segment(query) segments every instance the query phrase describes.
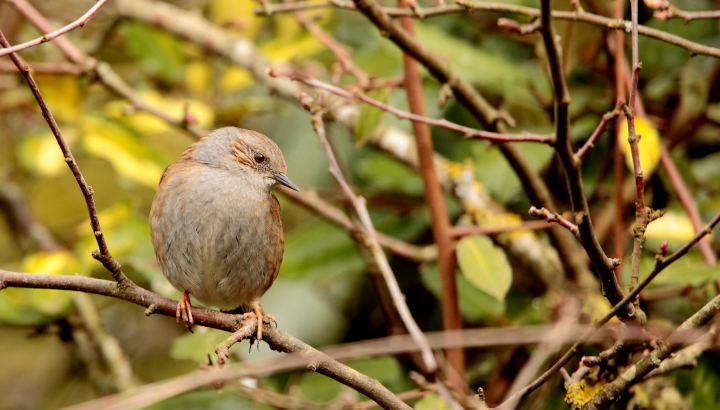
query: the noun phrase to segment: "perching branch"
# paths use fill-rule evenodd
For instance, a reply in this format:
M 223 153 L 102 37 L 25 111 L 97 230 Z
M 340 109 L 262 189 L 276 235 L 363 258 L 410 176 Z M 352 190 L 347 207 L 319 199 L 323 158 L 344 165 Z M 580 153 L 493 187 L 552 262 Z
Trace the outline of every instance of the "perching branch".
M 110 281 L 80 276 L 47 275 L 12 272 L 0 270 L 0 285 L 11 287 L 57 289 L 86 292 L 121 299 L 147 308 L 146 315 L 157 313 L 172 317 L 176 314 L 177 301 L 165 298 L 140 287 L 129 281 L 123 285 Z M 374 400 L 385 409 L 411 409 L 378 382 L 340 363 L 290 335 L 267 324 L 263 329 L 263 340 L 274 350 L 287 353 L 295 353 L 306 365 L 308 369 L 330 377 L 356 390 Z M 242 320 L 242 316 L 196 307 L 192 307 L 193 315 L 196 324 L 217 329 L 233 332 L 243 329 L 247 330 L 248 335 L 255 335 L 257 323 L 252 320 Z M 221 372 L 219 381 L 224 380 Z

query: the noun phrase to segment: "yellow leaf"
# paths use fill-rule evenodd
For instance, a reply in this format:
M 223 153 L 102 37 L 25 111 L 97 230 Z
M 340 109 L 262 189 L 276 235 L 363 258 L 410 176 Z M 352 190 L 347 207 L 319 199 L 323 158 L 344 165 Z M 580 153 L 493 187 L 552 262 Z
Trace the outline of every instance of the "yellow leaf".
M 640 165 L 645 179 L 651 175 L 657 166 L 660 158 L 660 141 L 658 132 L 649 121 L 641 117 L 636 117 L 635 122 L 635 134 L 641 137 L 638 145 Z M 627 126 L 622 126 L 617 136 L 619 144 L 624 155 L 628 168 L 632 171 L 634 171 L 632 156 L 628 139 L 628 130 Z
M 187 64 L 185 68 L 185 82 L 187 87 L 190 92 L 196 95 L 202 95 L 208 92 L 211 84 L 212 72 L 211 68 L 206 62 L 200 61 L 194 61 Z
M 254 38 L 265 18 L 254 14 L 254 9 L 258 3 L 251 1 L 223 0 L 212 0 L 209 4 L 209 17 L 214 23 L 224 26 L 231 26 L 239 28 L 242 32 L 244 36 L 250 39 Z
M 36 75 L 35 80 L 42 95 L 54 117 L 59 122 L 70 122 L 76 120 L 80 112 L 81 95 L 77 77 L 65 75 Z
M 225 92 L 233 92 L 241 89 L 253 84 L 254 81 L 252 76 L 248 71 L 235 66 L 230 66 L 223 74 L 220 80 L 219 89 Z
M 15 288 L 13 289 L 6 289 L 0 292 L 0 322 L 30 325 L 39 324 L 65 313 L 71 305 L 72 292 L 53 289 L 25 289 Z M 21 270 L 28 273 L 51 275 L 71 275 L 77 271 L 77 261 L 73 254 L 63 251 L 51 253 L 37 253 L 27 256 L 23 262 Z
M 646 229 L 645 236 L 649 239 L 660 241 L 668 240 L 672 244 L 677 244 L 686 242 L 695 235 L 695 231 L 689 218 L 687 215 L 675 212 L 667 212 L 664 216 L 650 223 Z
M 305 34 L 294 40 L 289 40 L 282 38 L 277 38 L 263 45 L 261 49 L 266 56 L 273 61 L 278 62 L 286 62 L 298 57 L 308 57 L 324 49 L 324 45 L 319 40 L 313 36 Z
M 52 132 L 47 128 L 39 134 L 35 135 L 30 135 L 23 137 L 18 145 L 18 156 L 20 161 L 26 168 L 39 175 L 47 177 L 57 176 L 62 170 L 68 167 L 64 160 L 62 152 L 59 147 Z M 75 139 L 75 133 L 73 128 L 69 127 L 65 127 L 63 135 L 69 145 Z
M 145 91 L 140 93 L 145 103 L 162 111 L 171 117 L 179 119 L 183 119 L 186 103 L 188 113 L 193 116 L 198 125 L 208 128 L 212 126 L 215 120 L 214 113 L 210 107 L 199 100 L 189 99 L 163 98 L 160 94 L 155 91 Z M 127 120 L 130 126 L 141 134 L 151 134 L 167 132 L 174 132 L 176 128 L 168 124 L 164 121 L 150 114 L 140 111 L 136 111 L 126 115 L 127 102 L 119 101 L 113 101 L 105 105 L 105 112 L 112 118 Z
M 119 174 L 137 182 L 152 188 L 156 187 L 163 171 L 162 166 L 151 160 L 147 148 L 138 142 L 134 136 L 118 125 L 106 120 L 96 117 L 87 117 L 84 124 L 83 143 L 86 151 L 98 157 L 108 160 Z

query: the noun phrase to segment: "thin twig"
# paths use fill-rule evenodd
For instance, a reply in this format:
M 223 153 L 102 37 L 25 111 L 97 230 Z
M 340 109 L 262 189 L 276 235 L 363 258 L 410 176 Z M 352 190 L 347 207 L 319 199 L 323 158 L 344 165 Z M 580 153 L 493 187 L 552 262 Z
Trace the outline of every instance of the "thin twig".
M 656 0 L 654 1 L 645 1 L 648 6 L 657 10 L 654 13 L 654 17 L 661 20 L 668 20 L 674 18 L 681 18 L 685 24 L 693 20 L 704 19 L 720 19 L 720 10 L 702 11 L 698 11 L 690 12 L 681 10 L 674 6 L 668 0 Z
M 550 213 L 547 209 L 543 208 L 538 209 L 532 205 L 528 213 L 532 216 L 545 219 L 549 223 L 556 223 L 561 226 L 567 229 L 577 237 L 579 236 L 578 226 L 569 221 L 557 213 Z
M 521 230 L 532 230 L 547 229 L 551 227 L 542 221 L 524 221 L 516 225 L 498 226 L 456 226 L 451 229 L 451 234 L 453 238 L 458 239 L 466 236 L 475 235 L 496 235 L 509 232 Z
M 90 222 L 99 250 L 93 251 L 92 256 L 104 265 L 121 287 L 131 283 L 121 270 L 121 266 L 110 253 L 101 229 L 93 196 L 93 190 L 86 182 L 54 118 L 48 108 L 30 72 L 29 66 L 25 63 L 14 52 L 9 55 L 30 88 L 39 105 L 43 116 L 50 128 L 62 152 L 65 161 L 68 165 L 82 192 L 89 212 Z M 7 49 L 9 44 L 0 29 L 0 44 Z
M 645 208 L 644 197 L 644 177 L 640 163 L 639 148 L 639 140 L 641 136 L 636 135 L 635 124 L 636 113 L 635 104 L 637 97 L 637 86 L 639 73 L 641 66 L 638 55 L 637 6 L 638 0 L 630 0 L 632 27 L 631 33 L 632 77 L 628 104 L 623 109 L 627 120 L 628 132 L 628 140 L 632 157 L 633 167 L 635 177 L 636 189 L 635 213 L 636 217 L 635 225 L 633 229 L 633 249 L 631 259 L 631 266 L 629 288 L 630 292 L 637 286 L 640 264 L 640 259 L 645 240 L 645 231 L 650 220 L 650 210 Z M 633 302 L 635 309 L 639 311 L 639 296 Z
M 357 196 L 346 182 L 326 137 L 322 118 L 323 110 L 308 94 L 301 93 L 298 97 L 305 108 L 311 112 L 311 123 L 324 149 L 329 165 L 329 172 L 337 181 L 345 195 L 353 205 L 365 230 L 369 242 L 365 245 L 372 253 L 384 278 L 397 309 L 408 331 L 422 349 L 422 353 L 426 371 L 433 373 L 438 367 L 427 340 L 412 316 L 405 299 L 384 253 L 377 240 L 377 235 L 366 207 L 364 198 Z
M 660 149 L 660 161 L 674 189 L 678 200 L 683 207 L 689 218 L 696 234 L 702 228 L 702 224 L 697 206 L 694 200 L 675 165 L 666 147 L 661 144 Z M 712 266 L 716 264 L 717 259 L 709 241 L 704 238 L 698 244 L 698 248 L 706 264 Z
M 75 21 L 57 30 L 30 41 L 10 47 L 5 45 L 5 49 L 0 50 L 0 56 L 6 55 L 12 53 L 52 40 L 62 35 L 79 27 L 83 27 L 107 1 L 108 0 L 99 0 L 92 8 L 81 17 Z
M 537 18 L 540 14 L 539 9 L 505 3 L 501 3 L 467 0 L 457 0 L 455 5 L 440 6 L 423 9 L 422 18 L 448 14 L 463 13 L 476 10 L 480 11 L 519 14 Z M 645 26 L 638 26 L 638 34 L 671 44 L 686 49 L 693 54 L 707 55 L 720 58 L 720 48 L 706 46 L 663 31 Z M 609 29 L 623 31 L 629 30 L 630 22 L 620 19 L 611 18 L 583 11 L 559 11 L 553 10 L 551 16 L 555 19 L 574 21 L 586 23 Z M 278 8 L 272 13 L 292 12 L 312 4 L 312 8 L 333 7 L 352 10 L 358 9 L 352 2 L 340 0 L 333 0 L 325 3 L 313 3 L 300 2 L 283 5 L 282 9 Z M 387 7 L 383 7 L 383 12 L 390 17 L 410 17 L 419 18 L 418 14 L 411 10 Z
M 553 136 L 527 133 L 524 132 L 519 135 L 505 134 L 475 129 L 461 125 L 442 119 L 435 119 L 401 110 L 366 96 L 358 92 L 352 92 L 297 73 L 281 73 L 276 70 L 271 70 L 267 73 L 273 77 L 283 76 L 315 88 L 322 89 L 347 99 L 352 100 L 358 100 L 376 107 L 395 115 L 399 118 L 444 128 L 462 134 L 467 138 L 473 138 L 484 139 L 497 142 L 520 142 L 522 141 L 552 144 L 554 140 Z
M 581 160 L 583 160 L 588 151 L 593 148 L 595 143 L 605 130 L 608 123 L 617 118 L 621 111 L 621 105 L 617 104 L 614 110 L 608 112 L 603 115 L 600 122 L 595 130 L 588 139 L 582 147 L 577 151 L 576 156 Z

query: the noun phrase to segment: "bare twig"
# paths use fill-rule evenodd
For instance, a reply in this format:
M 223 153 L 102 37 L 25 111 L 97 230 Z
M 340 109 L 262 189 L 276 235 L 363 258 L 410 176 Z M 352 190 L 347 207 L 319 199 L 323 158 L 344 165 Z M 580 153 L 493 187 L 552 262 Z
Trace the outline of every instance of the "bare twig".
M 668 20 L 674 18 L 681 18 L 685 24 L 693 20 L 704 19 L 720 19 L 720 10 L 702 11 L 698 11 L 690 12 L 681 10 L 674 6 L 668 0 L 646 0 L 645 3 L 650 7 L 656 9 L 654 13 L 654 17 L 661 20 Z
M 0 56 L 6 55 L 15 52 L 52 40 L 62 35 L 79 27 L 83 27 L 87 22 L 108 0 L 99 0 L 92 8 L 81 17 L 75 21 L 55 31 L 46 34 L 36 39 L 20 44 L 11 47 L 6 45 L 4 49 L 0 50 Z
M 600 122 L 595 130 L 588 139 L 582 147 L 577 151 L 576 156 L 581 160 L 583 160 L 588 151 L 593 148 L 595 143 L 605 130 L 608 123 L 617 118 L 621 111 L 621 105 L 617 104 L 614 110 L 608 112 L 603 115 Z
M 395 115 L 399 118 L 444 128 L 462 134 L 467 138 L 471 138 L 484 139 L 499 142 L 516 142 L 525 141 L 552 144 L 554 140 L 552 136 L 527 133 L 524 132 L 518 135 L 505 134 L 475 129 L 461 125 L 442 119 L 435 119 L 401 110 L 366 96 L 358 92 L 352 92 L 297 73 L 281 73 L 276 70 L 271 69 L 268 74 L 273 77 L 284 76 L 312 87 L 325 90 L 350 100 L 358 100 L 376 107 Z
M 547 229 L 551 226 L 541 221 L 524 221 L 516 225 L 500 226 L 495 227 L 491 226 L 457 226 L 452 228 L 451 235 L 455 238 L 460 238 L 472 235 L 495 235 L 520 230 L 528 230 Z
M 563 227 L 567 229 L 577 237 L 579 236 L 579 231 L 577 225 L 576 225 L 564 218 L 558 213 L 550 213 L 547 209 L 543 208 L 538 209 L 533 206 L 529 210 L 529 214 L 536 217 L 545 219 L 549 223 L 556 223 Z
M 390 291 L 397 310 L 410 334 L 422 348 L 422 354 L 426 369 L 425 370 L 431 373 L 437 369 L 437 364 L 424 335 L 421 331 L 408 308 L 404 297 L 385 255 L 377 241 L 377 235 L 366 207 L 364 198 L 357 196 L 352 190 L 345 180 L 335 158 L 326 136 L 322 119 L 323 109 L 307 94 L 301 93 L 298 97 L 305 108 L 311 112 L 311 123 L 322 144 L 329 163 L 329 171 L 337 181 L 345 195 L 352 203 L 358 215 L 367 235 L 368 243 L 364 244 L 372 253 Z
M 666 147 L 661 144 L 660 151 L 660 161 L 674 189 L 679 202 L 683 207 L 689 218 L 696 233 L 702 228 L 702 224 L 698 210 L 694 200 L 675 165 Z M 698 244 L 699 250 L 703 257 L 705 263 L 712 266 L 716 264 L 717 260 L 715 253 L 712 249 L 708 240 L 704 238 Z
M 423 9 L 422 18 L 447 14 L 462 13 L 475 10 L 479 11 L 520 14 L 536 18 L 540 15 L 539 9 L 505 3 L 499 3 L 470 0 L 457 0 L 455 5 L 449 5 Z M 638 31 L 640 35 L 656 39 L 686 49 L 693 54 L 707 55 L 720 58 L 720 49 L 703 45 L 668 33 L 664 31 L 644 26 L 639 26 Z M 630 22 L 620 19 L 610 18 L 583 11 L 559 11 L 553 10 L 551 16 L 556 19 L 582 22 L 613 30 L 625 31 L 629 30 Z M 288 12 L 293 12 L 299 9 L 333 7 L 354 10 L 358 8 L 352 2 L 340 0 L 333 0 L 328 2 L 312 3 L 302 2 L 273 6 L 273 13 Z M 419 18 L 418 14 L 410 10 L 397 8 L 383 7 L 383 12 L 391 17 L 410 17 Z M 712 14 L 698 14 L 696 18 L 717 18 Z
M 74 176 L 83 194 L 89 214 L 90 222 L 99 250 L 94 250 L 92 256 L 104 265 L 121 287 L 131 283 L 121 270 L 121 266 L 110 253 L 101 229 L 93 197 L 93 190 L 86 182 L 67 144 L 64 139 L 58 126 L 48 108 L 30 72 L 29 66 L 25 63 L 14 53 L 9 53 L 11 58 L 30 88 L 40 107 L 43 116 L 50 128 L 61 150 L 65 160 Z M 0 44 L 6 48 L 10 45 L 0 30 Z

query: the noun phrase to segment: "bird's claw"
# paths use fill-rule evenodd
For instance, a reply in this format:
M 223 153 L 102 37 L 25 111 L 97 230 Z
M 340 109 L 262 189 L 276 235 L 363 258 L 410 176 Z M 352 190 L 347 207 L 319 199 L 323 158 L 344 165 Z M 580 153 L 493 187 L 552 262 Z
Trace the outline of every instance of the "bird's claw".
M 178 302 L 176 313 L 176 320 L 178 324 L 183 321 L 187 329 L 193 334 L 192 326 L 194 325 L 194 319 L 192 315 L 192 307 L 189 296 L 189 292 L 185 291 L 181 296 Z

